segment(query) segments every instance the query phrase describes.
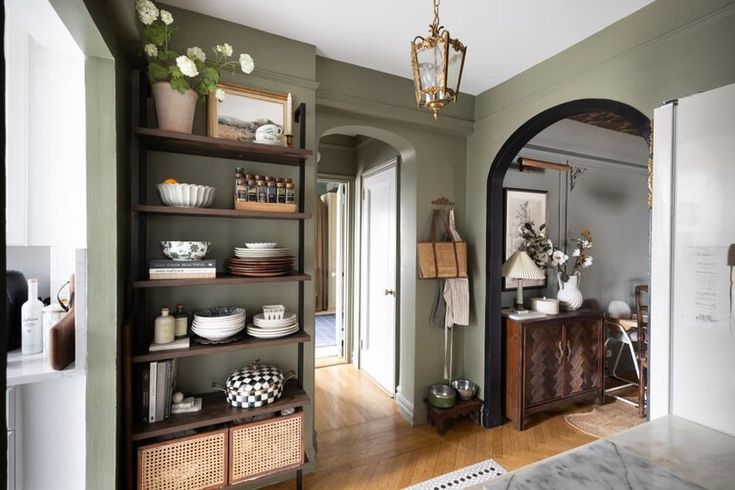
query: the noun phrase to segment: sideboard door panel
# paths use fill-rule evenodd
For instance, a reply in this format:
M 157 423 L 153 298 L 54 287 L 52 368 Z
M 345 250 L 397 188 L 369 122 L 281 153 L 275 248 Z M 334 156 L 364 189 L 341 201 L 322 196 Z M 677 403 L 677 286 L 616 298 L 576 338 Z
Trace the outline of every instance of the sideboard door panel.
M 592 320 L 565 324 L 566 383 L 564 396 L 568 396 L 587 391 L 600 387 L 602 382 L 599 366 L 601 353 L 599 348 L 600 328 L 599 322 Z
M 562 324 L 541 324 L 524 328 L 524 389 L 526 406 L 531 406 L 564 396 L 564 387 L 562 371 L 563 367 L 563 359 Z

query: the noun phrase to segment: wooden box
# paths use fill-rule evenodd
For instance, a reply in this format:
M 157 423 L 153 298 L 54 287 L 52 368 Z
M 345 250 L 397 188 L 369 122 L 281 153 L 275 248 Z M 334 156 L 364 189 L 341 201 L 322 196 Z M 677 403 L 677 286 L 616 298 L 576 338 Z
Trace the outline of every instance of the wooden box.
M 230 462 L 229 467 L 229 483 L 234 484 L 291 469 L 297 468 L 304 464 L 303 431 L 303 412 L 298 412 L 292 415 L 274 418 L 248 424 L 233 427 L 229 429 Z
M 297 204 L 270 203 L 246 202 L 234 200 L 234 208 L 237 210 L 250 211 L 271 212 L 294 213 L 298 212 Z
M 209 432 L 140 447 L 138 451 L 138 488 L 142 490 L 195 490 L 221 488 L 227 484 L 227 476 L 226 467 L 228 459 L 228 429 Z

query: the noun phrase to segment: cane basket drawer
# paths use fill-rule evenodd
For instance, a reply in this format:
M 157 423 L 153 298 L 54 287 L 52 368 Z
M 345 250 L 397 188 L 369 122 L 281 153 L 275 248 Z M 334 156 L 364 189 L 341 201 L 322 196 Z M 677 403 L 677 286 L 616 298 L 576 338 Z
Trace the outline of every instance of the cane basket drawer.
M 228 429 L 210 432 L 141 447 L 138 451 L 138 488 L 142 490 L 193 490 L 221 488 L 227 484 L 226 466 L 228 461 L 227 452 Z
M 229 428 L 230 452 L 230 485 L 301 466 L 304 462 L 303 431 L 303 411 L 289 416 L 280 417 Z

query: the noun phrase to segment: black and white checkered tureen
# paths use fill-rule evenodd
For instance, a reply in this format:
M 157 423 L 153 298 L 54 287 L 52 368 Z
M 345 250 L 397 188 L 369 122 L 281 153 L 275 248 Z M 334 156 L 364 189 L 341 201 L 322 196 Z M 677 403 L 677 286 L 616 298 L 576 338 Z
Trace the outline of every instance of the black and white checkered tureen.
M 239 408 L 258 408 L 277 401 L 283 394 L 285 382 L 293 377 L 292 373 L 285 377 L 280 369 L 272 365 L 253 363 L 234 372 L 227 378 L 225 391 L 227 400 L 232 406 Z

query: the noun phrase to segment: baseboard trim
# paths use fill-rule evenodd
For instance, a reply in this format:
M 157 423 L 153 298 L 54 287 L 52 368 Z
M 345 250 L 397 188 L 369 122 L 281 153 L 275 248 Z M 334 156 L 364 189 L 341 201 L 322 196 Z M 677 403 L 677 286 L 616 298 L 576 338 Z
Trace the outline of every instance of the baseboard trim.
M 396 393 L 395 398 L 397 406 L 399 413 L 409 424 L 414 425 L 414 407 L 412 403 L 402 395 L 400 391 Z

